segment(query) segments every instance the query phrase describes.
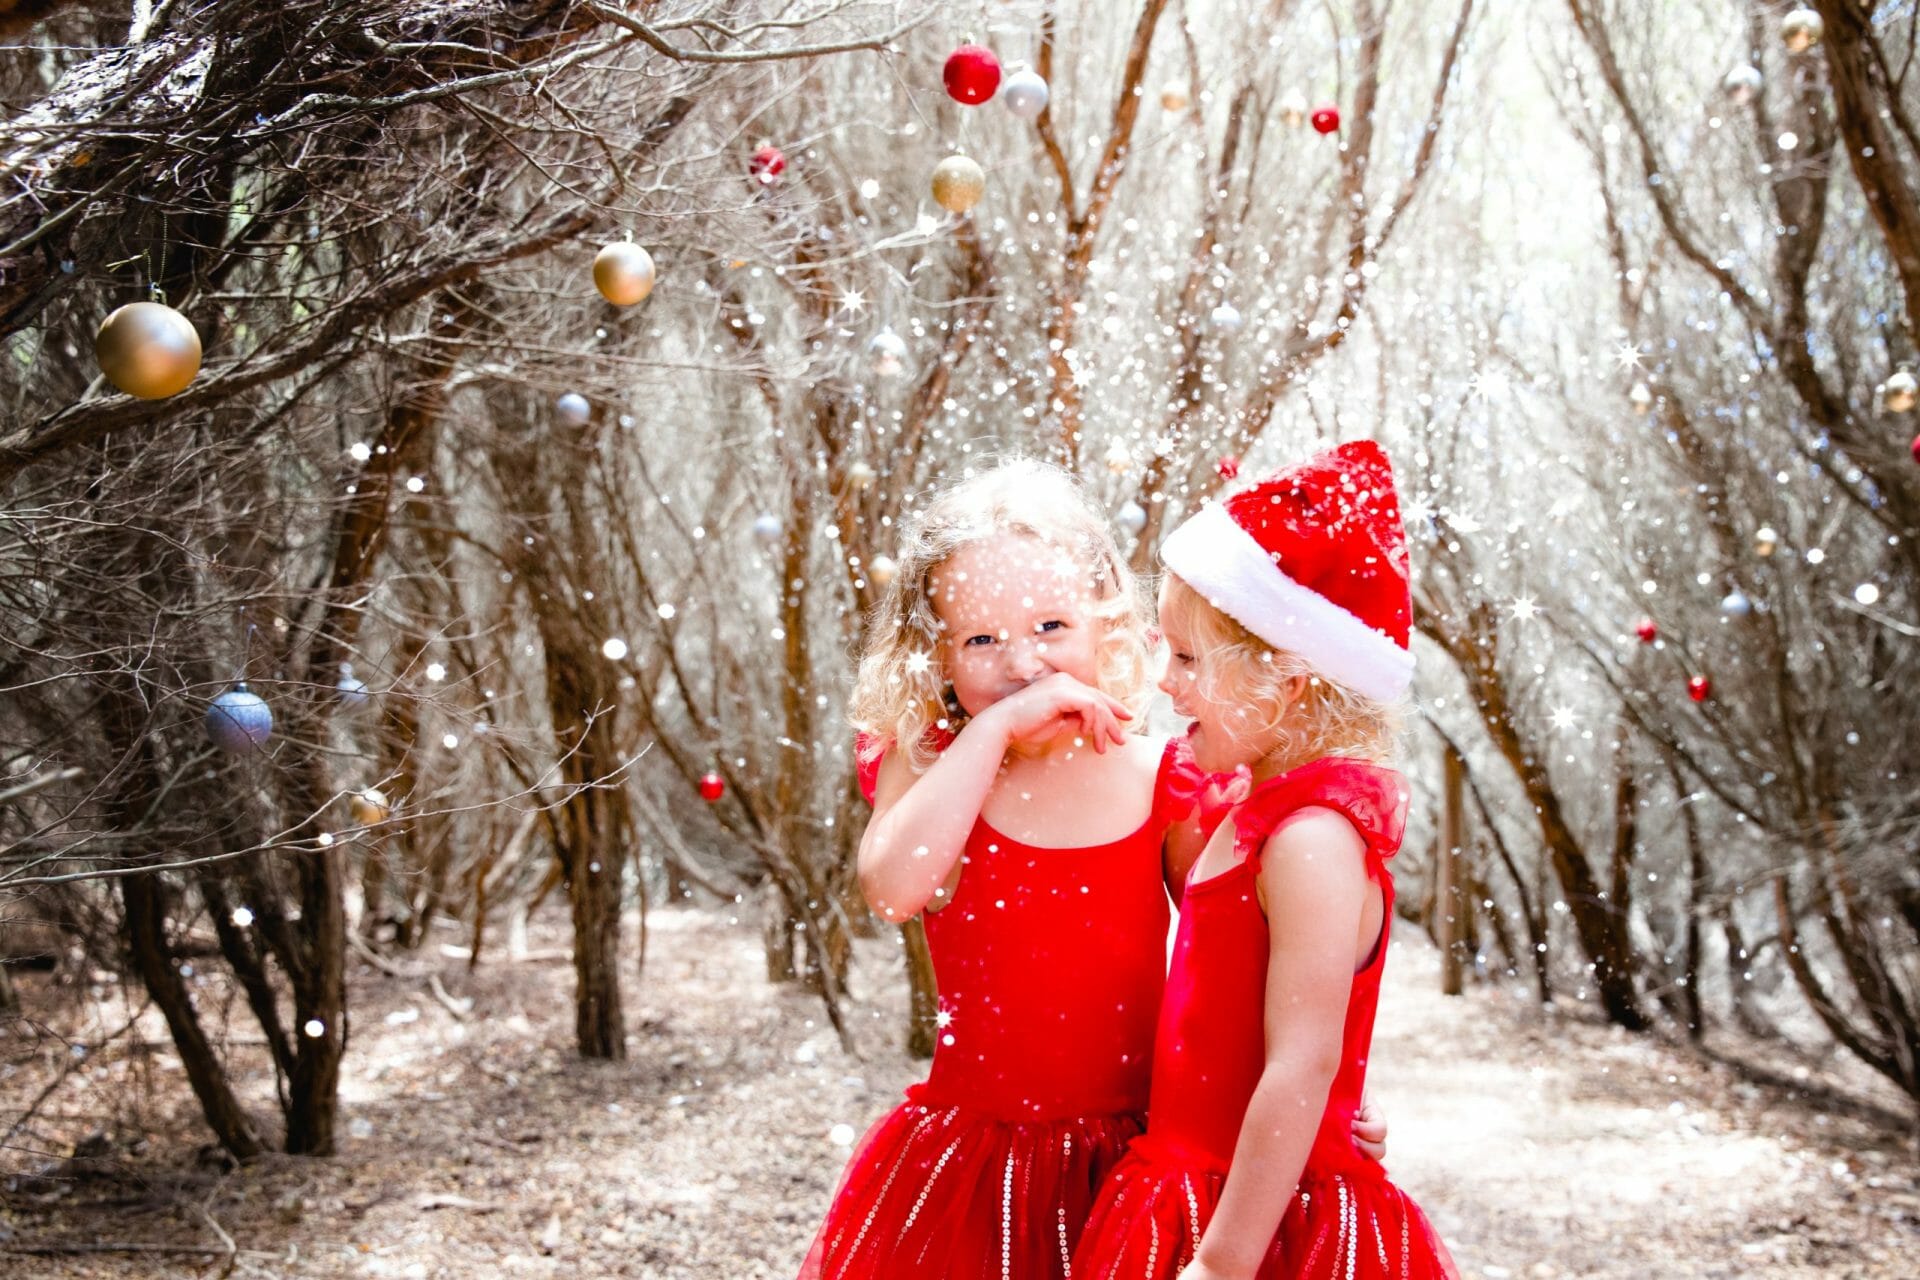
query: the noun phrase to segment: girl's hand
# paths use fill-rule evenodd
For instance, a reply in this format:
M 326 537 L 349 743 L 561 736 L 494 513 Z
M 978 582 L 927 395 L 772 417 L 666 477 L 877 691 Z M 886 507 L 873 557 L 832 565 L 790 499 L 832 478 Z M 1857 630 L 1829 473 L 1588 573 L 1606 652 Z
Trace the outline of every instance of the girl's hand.
M 1362 1155 L 1376 1162 L 1384 1161 L 1388 1128 L 1386 1118 L 1376 1110 L 1369 1099 L 1364 1098 L 1353 1119 L 1351 1131 L 1355 1145 Z
M 1063 672 L 1056 672 L 1032 683 L 994 703 L 975 718 L 975 722 L 988 721 L 1012 743 L 1042 743 L 1070 728 L 1099 752 L 1127 741 L 1122 722 L 1133 717 L 1123 703 Z
M 1229 1272 L 1212 1268 L 1197 1258 L 1195 1261 L 1178 1273 L 1177 1280 L 1251 1280 L 1251 1276 L 1243 1278 Z

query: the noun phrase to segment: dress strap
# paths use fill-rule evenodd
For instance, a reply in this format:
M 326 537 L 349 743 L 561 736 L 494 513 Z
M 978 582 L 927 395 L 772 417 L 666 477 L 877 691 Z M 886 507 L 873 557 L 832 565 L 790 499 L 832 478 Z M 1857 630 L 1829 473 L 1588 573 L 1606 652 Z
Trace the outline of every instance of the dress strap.
M 1408 795 L 1403 776 L 1395 770 L 1356 759 L 1324 756 L 1258 785 L 1234 812 L 1237 854 L 1257 872 L 1265 842 L 1285 817 L 1305 807 L 1324 807 L 1340 812 L 1355 828 L 1365 842 L 1370 874 L 1377 874 L 1399 848 L 1404 834 Z

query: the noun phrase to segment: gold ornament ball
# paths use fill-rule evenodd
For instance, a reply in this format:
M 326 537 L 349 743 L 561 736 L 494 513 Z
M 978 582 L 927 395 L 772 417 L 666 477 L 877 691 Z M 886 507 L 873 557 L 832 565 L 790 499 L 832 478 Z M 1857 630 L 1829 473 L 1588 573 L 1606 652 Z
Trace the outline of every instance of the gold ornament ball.
M 634 305 L 642 301 L 650 294 L 655 282 L 655 265 L 647 250 L 633 242 L 617 242 L 605 246 L 596 257 L 593 268 L 594 285 L 606 300 L 618 306 Z
M 350 798 L 350 812 L 355 823 L 363 827 L 376 825 L 387 820 L 391 812 L 390 804 L 382 791 L 370 787 L 356 793 Z
M 1882 400 L 1886 410 L 1893 413 L 1905 413 L 1911 411 L 1920 400 L 1920 382 L 1910 370 L 1902 368 L 1888 377 L 1881 387 Z
M 986 178 L 981 166 L 967 156 L 955 155 L 942 160 L 934 170 L 931 181 L 931 193 L 936 202 L 949 211 L 958 214 L 964 214 L 976 205 L 984 195 Z
M 1824 35 L 1824 21 L 1817 11 L 1803 6 L 1790 11 L 1782 20 L 1781 35 L 1786 48 L 1794 54 L 1804 53 L 1820 41 Z
M 1176 82 L 1170 82 L 1161 89 L 1160 102 L 1164 110 L 1171 112 L 1184 111 L 1190 104 L 1190 97 L 1184 85 Z
M 120 307 L 105 318 L 97 334 L 94 348 L 101 371 L 117 389 L 142 399 L 163 399 L 177 394 L 190 384 L 201 367 L 202 347 L 198 334 L 183 314 L 157 302 L 137 302 Z
M 874 586 L 883 590 L 892 584 L 898 573 L 898 566 L 892 558 L 885 555 L 880 555 L 873 558 L 867 566 L 867 576 Z

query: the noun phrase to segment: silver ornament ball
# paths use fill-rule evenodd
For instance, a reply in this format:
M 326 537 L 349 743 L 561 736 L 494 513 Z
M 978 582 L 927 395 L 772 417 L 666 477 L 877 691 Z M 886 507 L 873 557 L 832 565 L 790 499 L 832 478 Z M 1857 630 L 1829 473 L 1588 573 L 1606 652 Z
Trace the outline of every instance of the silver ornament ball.
M 1012 72 L 1004 81 L 999 95 L 1009 111 L 1020 119 L 1031 120 L 1037 118 L 1045 109 L 1051 97 L 1048 83 L 1036 72 L 1028 68 L 1021 68 Z
M 369 690 L 367 684 L 355 676 L 352 664 L 343 662 L 336 688 L 343 704 L 350 707 L 357 707 L 365 704 L 369 698 Z
M 884 328 L 871 338 L 867 346 L 868 356 L 876 373 L 883 377 L 895 377 L 904 372 L 909 349 L 904 339 L 890 328 Z
M 267 742 L 272 733 L 273 719 L 269 705 L 242 682 L 216 697 L 210 705 L 205 718 L 205 728 L 209 738 L 216 747 L 231 754 L 242 755 L 254 753 Z
M 1807 52 L 1824 37 L 1824 21 L 1820 14 L 1812 8 L 1801 6 L 1792 10 L 1782 19 L 1781 30 L 1782 40 L 1789 52 L 1797 54 Z
M 1741 65 L 1734 68 L 1725 75 L 1722 87 L 1727 97 L 1736 105 L 1745 105 L 1753 100 L 1763 85 L 1763 74 L 1757 66 Z

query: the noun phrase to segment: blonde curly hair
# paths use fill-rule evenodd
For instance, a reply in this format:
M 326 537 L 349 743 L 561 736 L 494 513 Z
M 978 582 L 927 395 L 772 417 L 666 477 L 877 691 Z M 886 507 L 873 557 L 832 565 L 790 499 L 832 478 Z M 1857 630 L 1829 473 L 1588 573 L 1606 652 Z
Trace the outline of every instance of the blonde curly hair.
M 1139 584 L 1119 552 L 1107 518 L 1078 480 L 1057 466 L 1016 458 L 974 473 L 936 495 L 904 526 L 895 578 L 870 615 L 850 707 L 850 719 L 868 738 L 862 754 L 867 761 L 901 745 L 915 770 L 932 763 L 929 729 L 961 730 L 968 716 L 953 697 L 941 657 L 942 626 L 934 606 L 930 576 L 962 548 L 1005 533 L 1029 537 L 1061 550 L 1086 569 L 1095 602 L 1092 614 L 1105 628 L 1098 650 L 1097 685 L 1135 713 L 1129 727 L 1141 729 L 1151 684 L 1145 605 Z
M 1389 765 L 1395 757 L 1404 714 L 1401 701 L 1381 701 L 1352 691 L 1321 674 L 1300 654 L 1275 648 L 1209 602 L 1177 574 L 1165 573 L 1159 612 L 1162 626 L 1171 626 L 1189 640 L 1206 673 L 1197 692 L 1206 702 L 1235 708 L 1255 734 L 1279 733 L 1285 766 L 1291 768 L 1322 756 L 1337 755 Z M 1296 676 L 1307 679 L 1305 691 L 1297 701 L 1288 702 L 1284 686 Z

